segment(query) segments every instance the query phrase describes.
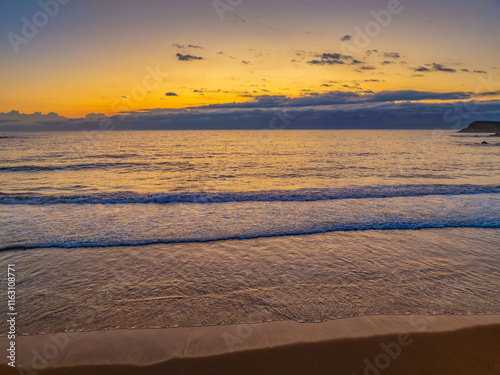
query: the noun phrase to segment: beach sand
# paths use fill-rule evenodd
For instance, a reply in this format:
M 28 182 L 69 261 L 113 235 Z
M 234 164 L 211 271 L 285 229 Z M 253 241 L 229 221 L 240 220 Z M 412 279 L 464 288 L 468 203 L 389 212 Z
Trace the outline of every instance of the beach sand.
M 300 323 L 293 321 L 284 321 L 249 324 L 158 329 L 116 330 L 17 337 L 16 343 L 16 365 L 20 371 L 8 367 L 5 355 L 0 358 L 0 374 L 134 374 L 233 374 L 305 374 L 336 374 L 357 375 L 394 374 L 403 375 L 420 374 L 487 375 L 500 374 L 500 315 L 446 316 L 427 316 L 407 315 L 391 316 L 379 315 L 333 320 L 320 323 Z M 8 340 L 3 336 L 0 341 L 4 354 Z

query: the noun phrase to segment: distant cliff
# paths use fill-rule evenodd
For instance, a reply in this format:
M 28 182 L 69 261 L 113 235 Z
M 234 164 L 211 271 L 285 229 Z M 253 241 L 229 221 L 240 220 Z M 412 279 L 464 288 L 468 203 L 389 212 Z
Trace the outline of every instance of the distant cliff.
M 469 124 L 467 128 L 461 130 L 458 132 L 477 133 L 499 133 L 500 131 L 500 121 L 475 121 L 470 124 Z

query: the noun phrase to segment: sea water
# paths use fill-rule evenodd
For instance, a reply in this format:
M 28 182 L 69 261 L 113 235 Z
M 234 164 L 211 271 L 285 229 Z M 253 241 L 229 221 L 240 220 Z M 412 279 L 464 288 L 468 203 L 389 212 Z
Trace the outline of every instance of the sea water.
M 19 281 L 20 332 L 31 333 L 115 328 L 187 326 L 287 319 L 315 321 L 370 314 L 445 313 L 499 313 L 500 225 L 500 141 L 455 133 L 450 131 L 362 130 L 268 131 L 144 131 L 7 133 L 0 140 L 0 263 L 16 263 Z

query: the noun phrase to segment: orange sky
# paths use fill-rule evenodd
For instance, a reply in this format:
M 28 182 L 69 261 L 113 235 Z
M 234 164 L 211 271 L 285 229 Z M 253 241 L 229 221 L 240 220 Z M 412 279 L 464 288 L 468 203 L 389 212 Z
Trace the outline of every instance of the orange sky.
M 53 112 L 70 117 L 81 117 L 91 112 L 110 115 L 120 110 L 151 108 L 170 108 L 247 101 L 258 95 L 284 95 L 292 97 L 331 91 L 362 91 L 414 90 L 440 92 L 492 92 L 483 82 L 500 82 L 499 55 L 500 36 L 497 19 L 500 14 L 499 2 L 489 1 L 474 6 L 464 1 L 447 1 L 433 7 L 431 1 L 418 4 L 402 1 L 386 27 L 379 24 L 380 33 L 369 38 L 366 46 L 355 45 L 356 30 L 365 30 L 369 23 L 377 22 L 372 13 L 387 14 L 388 3 L 383 1 L 327 2 L 318 0 L 306 2 L 295 1 L 245 2 L 222 14 L 222 21 L 211 2 L 191 1 L 184 5 L 155 2 L 110 1 L 105 3 L 76 1 L 60 6 L 56 14 L 26 43 L 19 44 L 17 54 L 9 38 L 2 39 L 0 113 L 15 110 L 25 113 Z M 38 5 L 20 5 L 3 3 L 0 10 L 4 19 L 1 33 L 22 36 L 23 16 L 30 20 L 40 9 Z M 322 59 L 323 54 L 342 54 L 346 43 L 356 48 L 350 59 Z M 164 72 L 161 78 L 156 80 L 150 70 Z M 177 54 L 202 58 L 183 60 Z M 387 57 L 385 53 L 397 53 L 399 57 Z M 351 40 L 341 41 L 344 35 L 351 35 Z

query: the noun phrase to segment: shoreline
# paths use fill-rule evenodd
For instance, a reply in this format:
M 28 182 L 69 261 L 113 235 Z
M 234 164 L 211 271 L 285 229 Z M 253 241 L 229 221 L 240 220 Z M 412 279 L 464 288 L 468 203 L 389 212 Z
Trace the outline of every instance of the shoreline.
M 367 374 L 495 374 L 500 370 L 500 362 L 495 356 L 500 350 L 500 315 L 441 315 L 433 316 L 411 315 L 375 315 L 332 320 L 320 323 L 300 323 L 290 320 L 250 324 L 170 328 L 162 329 L 137 329 L 63 333 L 17 337 L 16 366 L 27 374 L 216 374 Z M 0 372 L 7 374 L 20 373 L 7 366 L 7 357 L 0 358 Z M 0 337 L 1 348 L 7 344 L 7 337 Z
M 419 231 L 449 229 L 472 229 L 499 230 L 500 226 L 493 224 L 487 226 L 467 225 L 461 225 L 439 226 L 423 224 L 419 226 L 412 225 L 405 227 L 388 227 L 348 228 L 290 233 L 283 233 L 273 234 L 226 237 L 206 239 L 168 240 L 160 240 L 151 242 L 106 244 L 81 244 L 68 246 L 56 245 L 46 245 L 33 247 L 21 245 L 17 245 L 0 247 L 0 252 L 32 251 L 39 250 L 51 250 L 55 249 L 62 250 L 118 248 L 123 247 L 144 247 L 158 245 L 199 244 L 206 244 L 223 242 L 228 241 L 242 241 L 255 240 L 285 237 L 295 237 L 336 233 L 362 232 L 375 231 L 377 232 L 382 231 L 386 232 L 397 231 Z M 371 198 L 374 199 L 379 199 L 402 198 L 400 197 L 385 197 L 381 198 Z M 409 198 L 421 197 L 423 196 L 410 196 Z M 493 194 L 491 193 L 481 193 L 484 194 Z

